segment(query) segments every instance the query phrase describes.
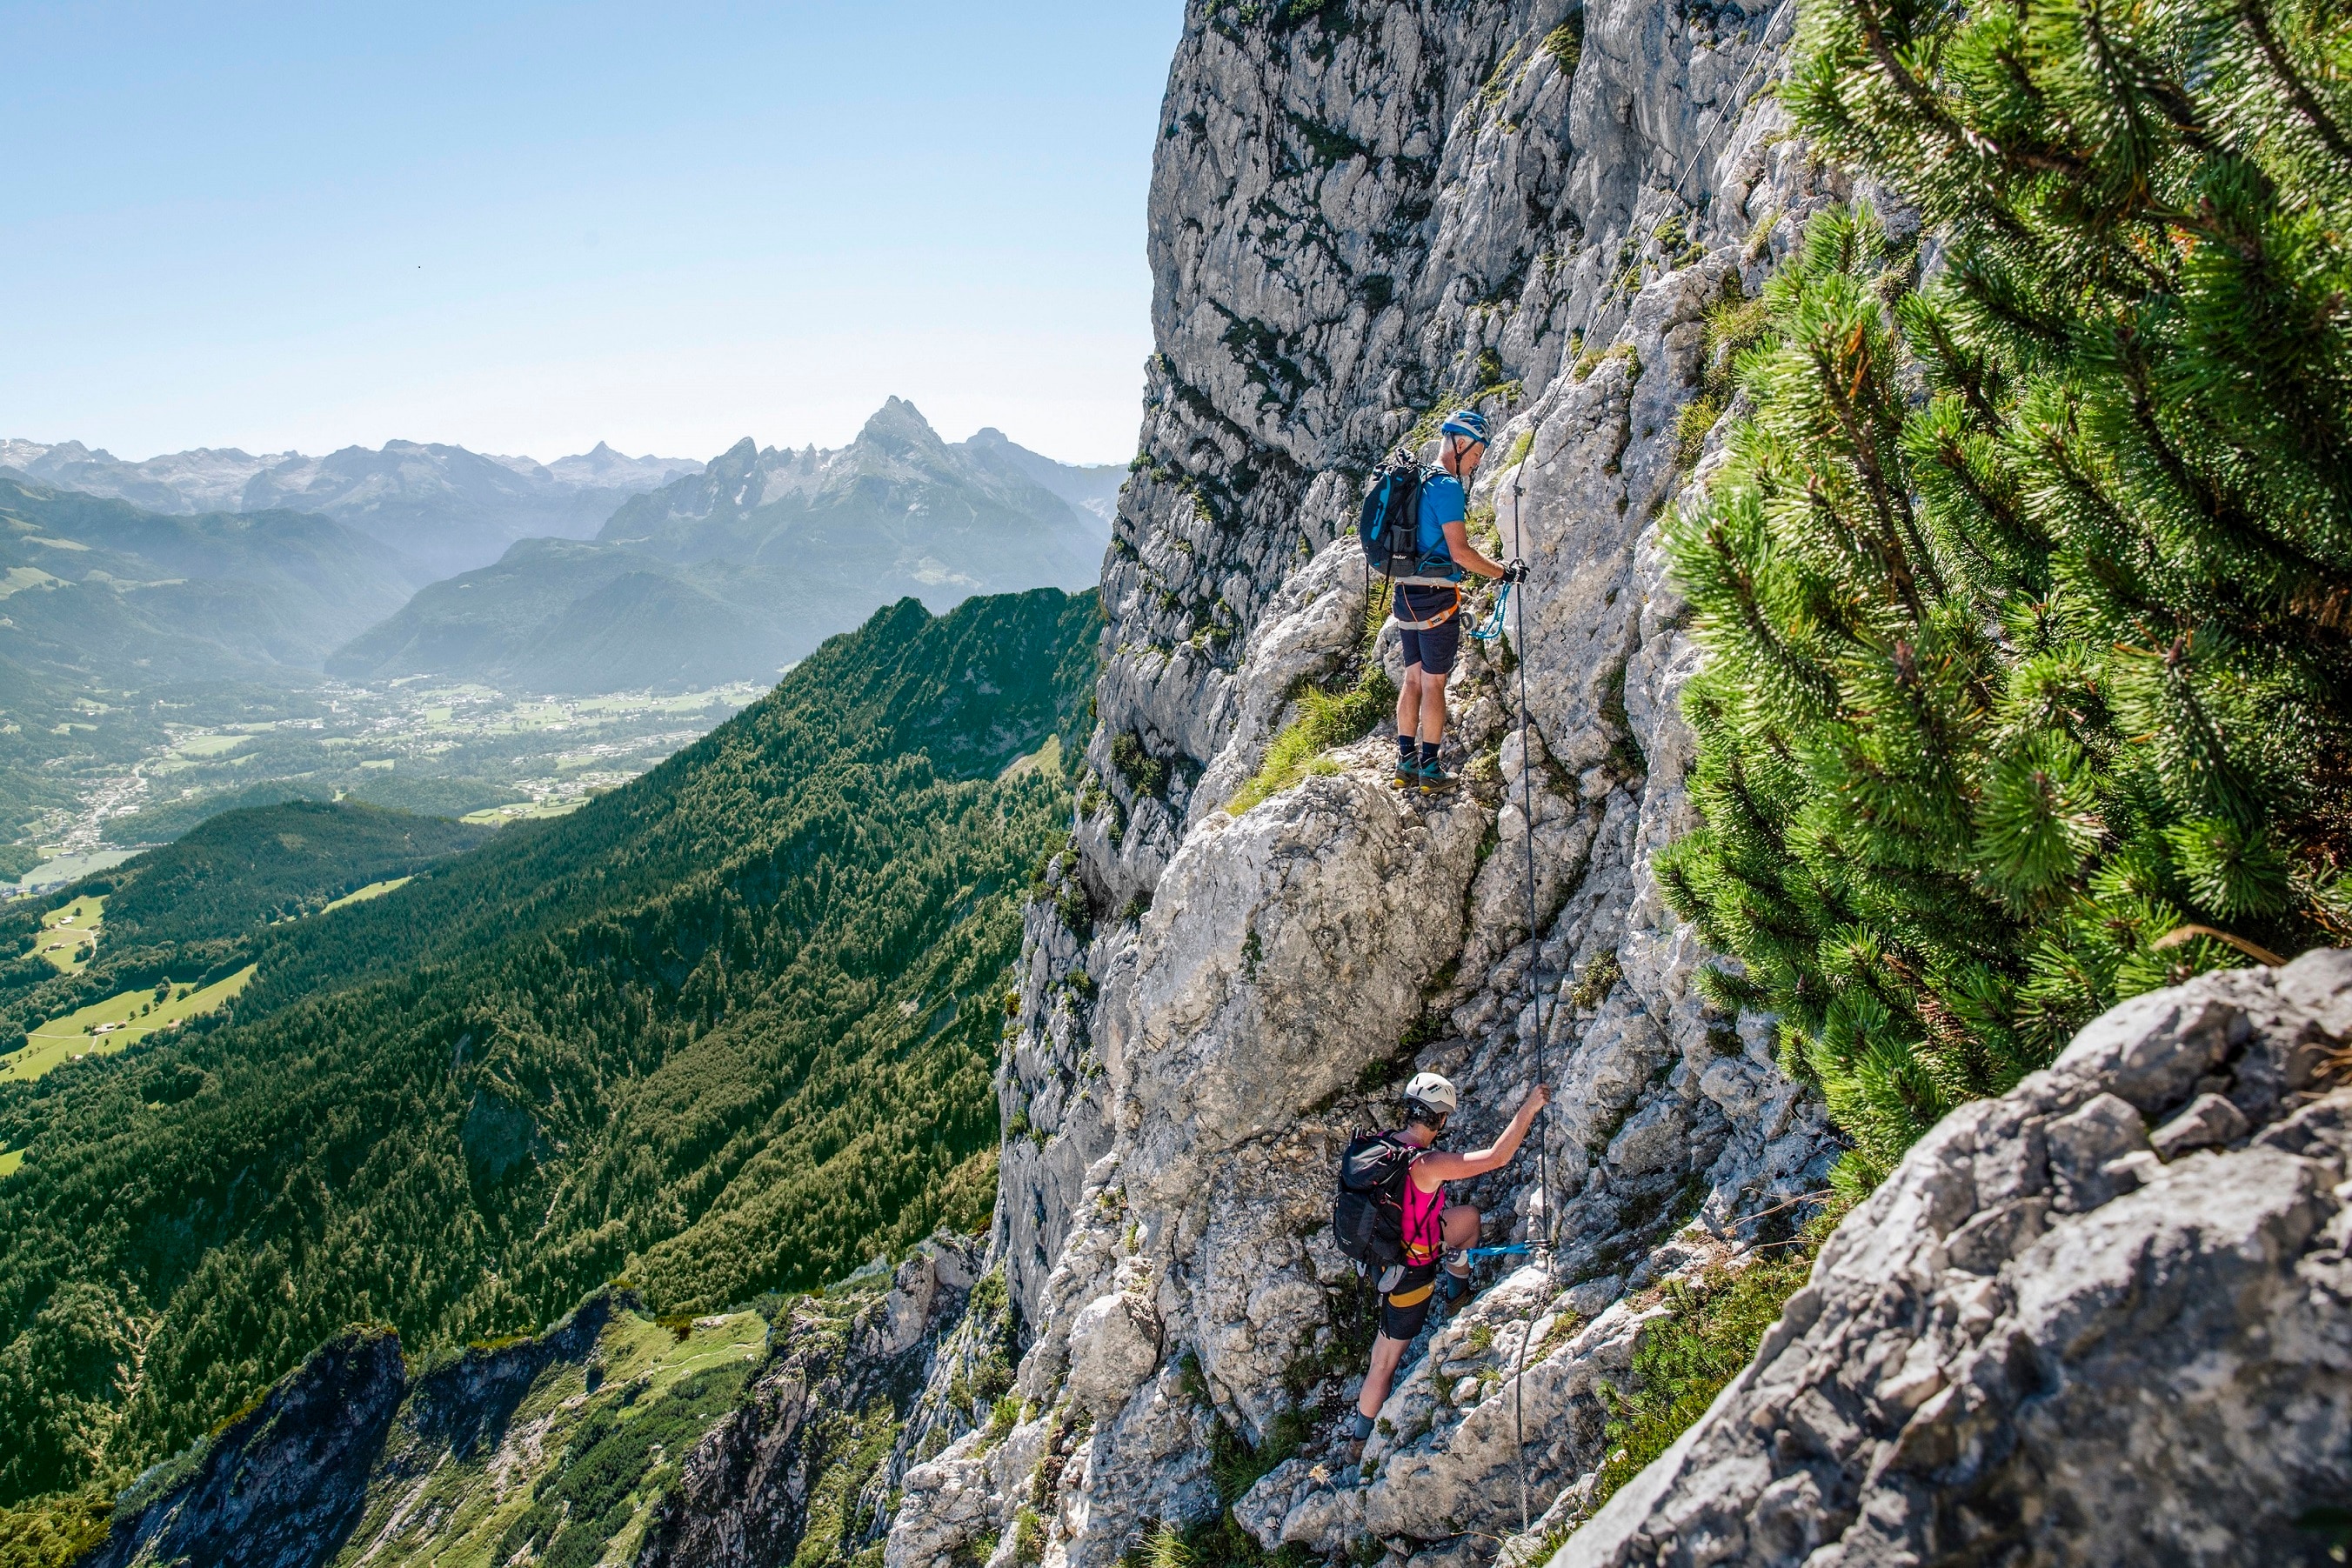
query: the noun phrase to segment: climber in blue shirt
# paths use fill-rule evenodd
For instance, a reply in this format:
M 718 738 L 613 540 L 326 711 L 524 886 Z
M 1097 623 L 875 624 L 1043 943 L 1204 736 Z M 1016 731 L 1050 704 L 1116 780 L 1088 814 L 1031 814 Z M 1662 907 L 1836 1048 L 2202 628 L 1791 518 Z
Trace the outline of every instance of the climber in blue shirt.
M 1475 409 L 1462 409 L 1448 416 L 1441 426 L 1437 472 L 1428 476 L 1420 486 L 1416 546 L 1421 557 L 1412 574 L 1396 579 L 1391 613 L 1400 626 L 1405 666 L 1396 713 L 1398 751 L 1395 787 L 1433 792 L 1454 782 L 1438 760 L 1446 716 L 1444 688 L 1460 644 L 1461 588 L 1466 571 L 1510 583 L 1524 580 L 1524 562 L 1496 563 L 1476 549 L 1466 537 L 1466 488 L 1488 444 L 1486 421 Z

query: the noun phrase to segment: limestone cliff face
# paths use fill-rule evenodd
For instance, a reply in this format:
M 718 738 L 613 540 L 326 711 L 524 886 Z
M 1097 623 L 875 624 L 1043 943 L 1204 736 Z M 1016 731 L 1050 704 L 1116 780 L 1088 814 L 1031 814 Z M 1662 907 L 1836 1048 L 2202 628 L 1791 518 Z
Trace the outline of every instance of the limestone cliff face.
M 1700 954 L 1659 898 L 1649 862 L 1686 821 L 1677 693 L 1694 658 L 1657 548 L 1659 517 L 1706 452 L 1683 413 L 1707 370 L 1706 312 L 1755 289 L 1811 211 L 1842 193 L 1784 138 L 1768 96 L 1789 13 L 1539 0 L 1252 5 L 1193 3 L 1171 78 L 1153 183 L 1150 246 L 1157 287 L 1142 443 L 1105 562 L 1106 659 L 1075 847 L 1029 921 L 1029 963 L 1000 1088 L 1008 1127 L 995 1244 L 1031 1336 L 1018 1386 L 1039 1414 L 1014 1439 L 1067 1448 L 1049 1486 L 977 1434 L 908 1471 L 889 1560 L 1108 1564 L 1155 1525 L 1201 1519 L 1222 1507 L 1209 1459 L 1220 1424 L 1252 1444 L 1308 1418 L 1307 1449 L 1253 1490 L 1238 1514 L 1262 1539 L 1337 1552 L 1368 1535 L 1471 1549 L 1520 1524 L 1522 1425 L 1530 1509 L 1544 1511 L 1601 1460 L 1599 1381 L 1623 1371 L 1641 1315 L 1613 1302 L 1709 1249 L 1675 1228 L 1697 1209 L 1711 1227 L 1817 1191 L 1836 1148 L 1817 1106 L 1775 1071 L 1762 1022 L 1710 1015 L 1688 980 Z M 1428 804 L 1389 789 L 1384 728 L 1237 816 L 1224 808 L 1295 713 L 1299 683 L 1340 675 L 1357 653 L 1369 588 L 1351 528 L 1365 474 L 1435 410 L 1475 400 L 1499 428 L 1472 501 L 1535 570 L 1512 641 L 1524 658 L 1530 732 L 1516 729 L 1517 674 L 1473 647 L 1452 683 L 1460 794 Z M 1556 1234 L 1558 1269 L 1510 1273 L 1409 1364 L 1360 1478 L 1337 1475 L 1320 1441 L 1357 1372 L 1361 1288 L 1327 1239 L 1328 1172 L 1350 1130 L 1392 1121 L 1392 1091 L 1419 1064 L 1465 1085 L 1462 1140 L 1496 1129 L 1540 1069 L 1559 1093 L 1542 1144 L 1474 1191 L 1494 1243 Z M 1535 1322 L 1523 1424 L 1497 1357 Z

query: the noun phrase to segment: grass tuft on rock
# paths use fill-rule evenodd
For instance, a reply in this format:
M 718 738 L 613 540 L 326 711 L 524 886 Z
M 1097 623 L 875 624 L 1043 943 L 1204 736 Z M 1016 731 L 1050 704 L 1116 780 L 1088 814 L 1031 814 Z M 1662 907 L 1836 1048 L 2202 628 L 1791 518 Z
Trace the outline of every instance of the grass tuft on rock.
M 1664 1290 L 1672 1315 L 1649 1325 L 1633 1357 L 1631 1394 L 1601 1385 L 1612 1414 L 1605 1428 L 1610 1452 L 1590 1506 L 1594 1510 L 1671 1447 L 1706 1411 L 1723 1388 L 1745 1367 L 1788 1300 L 1809 1278 L 1814 1256 L 1843 1212 L 1842 1208 L 1811 1221 L 1796 1238 L 1775 1245 L 1764 1259 L 1738 1270 L 1717 1270 L 1691 1282 L 1671 1281 Z

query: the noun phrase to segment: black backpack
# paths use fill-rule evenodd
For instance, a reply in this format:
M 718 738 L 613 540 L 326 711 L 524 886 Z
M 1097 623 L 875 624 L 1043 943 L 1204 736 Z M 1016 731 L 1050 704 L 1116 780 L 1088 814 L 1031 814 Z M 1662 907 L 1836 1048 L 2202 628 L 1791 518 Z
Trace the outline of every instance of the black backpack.
M 1412 576 L 1422 559 L 1418 544 L 1419 494 L 1427 474 L 1408 452 L 1394 453 L 1375 475 L 1363 503 L 1359 524 L 1360 541 L 1372 571 L 1394 579 Z
M 1406 1179 L 1421 1149 L 1392 1132 L 1357 1134 L 1343 1152 L 1339 1167 L 1332 1221 L 1336 1242 L 1341 1251 L 1374 1274 L 1403 1260 L 1402 1208 Z

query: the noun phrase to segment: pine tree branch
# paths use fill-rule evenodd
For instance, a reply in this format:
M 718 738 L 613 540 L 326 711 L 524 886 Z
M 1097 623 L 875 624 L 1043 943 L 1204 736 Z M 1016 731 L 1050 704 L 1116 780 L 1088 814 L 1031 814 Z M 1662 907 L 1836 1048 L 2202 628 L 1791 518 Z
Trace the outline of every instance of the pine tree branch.
M 1850 340 L 1847 350 L 1857 358 L 1852 389 L 1843 386 L 1843 365 L 1814 357 L 1829 402 L 1863 475 L 1882 531 L 1880 545 L 1890 577 L 1916 624 L 1925 624 L 1925 608 L 1917 589 L 1917 574 L 1909 555 L 1918 552 L 1930 591 L 1941 599 L 1947 591 L 1918 536 L 1906 493 L 1889 485 L 1874 437 L 1855 402 L 1871 369 L 1866 345 Z M 1905 550 L 1903 537 L 1911 540 L 1912 551 Z M 1859 338 L 1863 329 L 1858 324 L 1854 337 Z
M 1951 337 L 1939 315 L 1931 308 L 1917 314 L 1929 335 L 1937 357 L 1951 368 L 1954 382 L 1968 406 L 1976 416 L 1979 428 L 1986 434 L 1999 434 L 2004 422 L 1983 391 L 1977 365 L 1972 364 Z
M 2189 464 L 2165 434 L 2156 413 L 2153 391 L 2136 332 L 2126 326 L 2117 335 L 2126 350 L 2123 373 L 2134 422 L 2162 471 L 2184 497 L 2198 506 L 2206 519 L 2244 549 L 2267 551 L 2332 587 L 2352 586 L 2352 578 L 2278 533 L 2235 500 L 2220 483 Z
M 2327 114 L 2301 76 L 2296 72 L 2280 43 L 2259 0 L 2242 0 L 2238 14 L 2285 90 L 2290 101 L 2339 161 L 2352 164 L 2352 142 Z
M 1710 524 L 1705 536 L 1708 546 L 1723 567 L 1740 612 L 1741 623 L 1769 659 L 1800 684 L 1811 689 L 1822 706 L 1834 708 L 1838 698 L 1835 680 L 1806 661 L 1801 660 L 1786 647 L 1758 601 L 1753 578 L 1718 522 Z
M 1940 465 L 1967 497 L 1995 524 L 1998 530 L 2011 546 L 2030 552 L 2047 552 L 2047 541 L 2037 538 L 2038 531 L 2017 512 L 2008 498 L 1997 496 L 1979 481 L 1974 469 L 1957 442 L 1948 440 L 1939 444 L 1936 455 Z M 1957 528 L 1951 531 L 1984 568 L 1989 578 L 2004 575 L 2004 569 L 1976 543 L 1970 530 Z
M 2073 155 L 2025 151 L 2004 145 L 1955 118 L 1930 87 L 1917 79 L 1902 63 L 1885 35 L 1883 20 L 1872 0 L 1853 0 L 1873 58 L 1924 119 L 1953 147 L 1982 155 L 1988 154 L 2004 164 L 2042 172 L 2079 176 L 2086 172 L 2085 164 Z

